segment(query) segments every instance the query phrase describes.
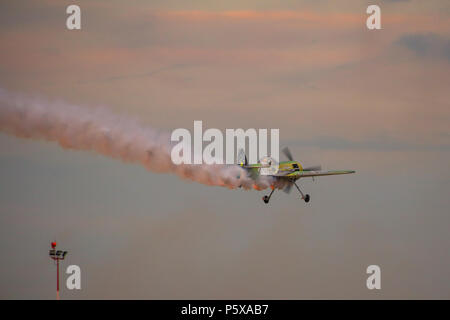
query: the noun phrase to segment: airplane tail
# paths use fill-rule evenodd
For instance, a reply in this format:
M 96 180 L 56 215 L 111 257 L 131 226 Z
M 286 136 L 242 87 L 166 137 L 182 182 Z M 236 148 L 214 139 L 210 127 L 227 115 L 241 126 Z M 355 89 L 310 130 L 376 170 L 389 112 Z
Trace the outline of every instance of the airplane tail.
M 247 166 L 248 164 L 247 156 L 246 155 L 244 149 L 240 149 L 238 153 L 237 159 L 238 165 L 243 166 Z

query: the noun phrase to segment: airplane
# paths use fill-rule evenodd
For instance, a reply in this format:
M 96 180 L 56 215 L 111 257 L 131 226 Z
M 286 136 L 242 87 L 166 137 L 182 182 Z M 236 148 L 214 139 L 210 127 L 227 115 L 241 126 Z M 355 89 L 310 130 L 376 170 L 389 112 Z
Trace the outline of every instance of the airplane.
M 243 149 L 240 150 L 238 156 L 238 165 L 243 168 L 248 172 L 249 176 L 255 179 L 260 175 L 265 175 L 273 177 L 277 181 L 284 182 L 285 186 L 283 189 L 284 192 L 289 193 L 293 185 L 296 187 L 300 194 L 302 199 L 307 203 L 310 201 L 310 195 L 303 193 L 295 181 L 301 178 L 310 177 L 314 180 L 314 177 L 335 175 L 350 174 L 355 173 L 355 171 L 351 170 L 322 171 L 321 165 L 304 167 L 299 162 L 294 160 L 288 146 L 281 150 L 289 161 L 283 161 L 277 164 L 275 160 L 269 157 L 264 157 L 260 159 L 259 163 L 255 164 L 248 164 L 247 158 Z M 272 185 L 270 194 L 262 197 L 264 203 L 268 204 L 271 197 L 275 190 L 275 186 Z

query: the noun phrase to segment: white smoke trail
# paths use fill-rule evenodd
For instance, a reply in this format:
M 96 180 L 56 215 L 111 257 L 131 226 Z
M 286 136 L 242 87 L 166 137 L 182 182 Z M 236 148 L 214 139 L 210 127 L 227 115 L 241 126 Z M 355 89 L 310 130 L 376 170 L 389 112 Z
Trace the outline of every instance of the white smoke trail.
M 142 126 L 136 120 L 113 114 L 104 109 L 90 109 L 68 104 L 60 101 L 52 102 L 11 93 L 0 88 L 0 131 L 23 138 L 38 139 L 56 142 L 62 147 L 68 149 L 93 151 L 103 155 L 127 162 L 140 164 L 152 171 L 159 172 L 175 173 L 182 178 L 213 186 L 224 186 L 230 188 L 242 187 L 246 189 L 254 188 L 260 190 L 268 188 L 273 182 L 271 177 L 261 177 L 256 181 L 247 176 L 246 171 L 238 166 L 216 165 L 176 165 L 172 163 L 170 155 L 172 146 L 169 133 Z

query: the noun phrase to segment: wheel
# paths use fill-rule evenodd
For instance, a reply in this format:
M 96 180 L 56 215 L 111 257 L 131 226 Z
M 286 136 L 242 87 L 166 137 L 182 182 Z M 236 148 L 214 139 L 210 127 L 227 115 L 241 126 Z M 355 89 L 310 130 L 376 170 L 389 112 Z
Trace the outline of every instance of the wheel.
M 308 194 L 306 194 L 304 200 L 307 204 L 310 200 L 310 195 Z
M 269 198 L 267 195 L 262 198 L 265 204 L 266 202 L 266 205 L 269 201 Z

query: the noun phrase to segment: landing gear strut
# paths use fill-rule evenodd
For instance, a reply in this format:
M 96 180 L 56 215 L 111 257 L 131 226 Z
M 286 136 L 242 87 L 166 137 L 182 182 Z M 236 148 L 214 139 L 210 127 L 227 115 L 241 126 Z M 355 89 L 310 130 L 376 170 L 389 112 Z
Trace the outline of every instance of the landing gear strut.
M 265 204 L 266 202 L 266 205 L 269 201 L 271 197 L 275 190 L 276 189 L 272 189 L 271 193 L 267 196 L 266 194 L 263 198 L 262 196 L 262 198 Z
M 294 184 L 301 195 L 303 200 L 307 203 L 310 201 L 310 195 L 308 194 L 304 195 L 306 194 L 303 194 L 303 193 L 295 182 L 294 183 Z

